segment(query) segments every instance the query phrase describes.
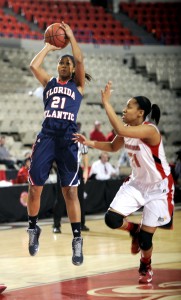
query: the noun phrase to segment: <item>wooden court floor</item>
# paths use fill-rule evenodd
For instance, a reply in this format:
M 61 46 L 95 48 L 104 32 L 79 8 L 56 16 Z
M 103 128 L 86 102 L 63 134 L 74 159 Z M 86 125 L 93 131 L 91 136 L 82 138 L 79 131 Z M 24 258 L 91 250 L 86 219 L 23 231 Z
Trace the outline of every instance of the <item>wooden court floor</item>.
M 181 229 L 180 231 L 181 210 L 177 209 L 174 215 L 174 230 L 168 230 L 158 229 L 153 240 L 154 244 L 154 253 L 152 259 L 152 265 L 154 273 L 153 284 L 145 285 L 138 285 L 138 270 L 140 255 L 134 256 L 130 254 L 130 239 L 127 232 L 112 230 L 106 227 L 103 219 L 103 215 L 95 216 L 87 216 L 87 220 L 86 225 L 90 228 L 90 232 L 83 232 L 84 244 L 84 262 L 82 266 L 76 266 L 72 265 L 71 258 L 72 252 L 71 248 L 72 236 L 70 226 L 66 218 L 63 219 L 62 230 L 62 234 L 52 234 L 52 220 L 40 220 L 39 224 L 43 230 L 40 239 L 40 250 L 36 257 L 30 257 L 27 248 L 28 240 L 28 236 L 26 232 L 27 223 L 3 224 L 0 225 L 0 239 L 1 243 L 0 252 L 0 283 L 6 284 L 7 288 L 0 296 L 0 299 L 6 300 L 27 300 L 31 299 L 36 300 L 92 300 L 131 299 L 158 299 L 171 300 L 181 299 Z M 141 215 L 137 214 L 128 219 L 139 222 Z

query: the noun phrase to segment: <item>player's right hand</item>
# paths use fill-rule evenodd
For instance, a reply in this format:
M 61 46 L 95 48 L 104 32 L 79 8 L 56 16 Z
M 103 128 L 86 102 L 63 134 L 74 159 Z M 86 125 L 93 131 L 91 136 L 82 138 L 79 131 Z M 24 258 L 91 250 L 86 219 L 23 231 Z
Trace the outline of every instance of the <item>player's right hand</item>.
M 53 50 L 51 51 L 60 50 L 62 49 L 59 47 L 55 47 L 57 46 L 51 45 L 51 44 L 46 42 L 45 45 L 46 48 L 48 48 L 48 50 Z

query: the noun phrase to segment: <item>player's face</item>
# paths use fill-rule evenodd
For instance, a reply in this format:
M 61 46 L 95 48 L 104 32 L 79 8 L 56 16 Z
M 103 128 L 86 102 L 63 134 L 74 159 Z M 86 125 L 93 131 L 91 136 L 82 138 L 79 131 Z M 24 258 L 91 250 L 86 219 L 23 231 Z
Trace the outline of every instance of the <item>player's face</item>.
M 136 125 L 140 124 L 143 120 L 143 117 L 144 111 L 140 109 L 138 105 L 136 100 L 134 98 L 130 98 L 132 99 L 129 99 L 126 106 L 123 110 L 123 114 L 122 119 L 124 123 L 131 125 Z
M 72 60 L 68 57 L 64 57 L 59 61 L 58 65 L 57 69 L 58 67 L 59 78 L 63 80 L 70 79 L 72 76 L 73 71 L 74 73 L 74 66 Z

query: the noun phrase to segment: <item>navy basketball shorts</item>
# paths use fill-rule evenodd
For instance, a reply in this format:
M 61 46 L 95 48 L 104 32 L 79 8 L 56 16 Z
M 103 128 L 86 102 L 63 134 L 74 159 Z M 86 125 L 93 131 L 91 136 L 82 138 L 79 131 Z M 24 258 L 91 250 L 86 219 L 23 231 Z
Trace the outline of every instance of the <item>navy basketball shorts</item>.
M 32 152 L 31 163 L 29 171 L 29 182 L 31 185 L 42 186 L 44 185 L 49 176 L 50 171 L 52 167 L 53 162 L 56 162 L 58 170 L 60 177 L 61 185 L 62 187 L 69 186 L 78 186 L 78 171 L 79 167 L 78 158 L 78 145 L 72 141 L 72 136 L 64 137 L 55 136 L 44 134 L 42 132 L 38 134 L 35 144 L 33 146 Z

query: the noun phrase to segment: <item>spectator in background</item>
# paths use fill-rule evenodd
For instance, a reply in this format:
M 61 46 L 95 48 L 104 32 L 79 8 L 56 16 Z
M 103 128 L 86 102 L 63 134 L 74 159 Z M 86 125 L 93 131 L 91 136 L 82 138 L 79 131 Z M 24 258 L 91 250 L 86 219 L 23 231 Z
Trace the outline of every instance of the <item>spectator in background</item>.
M 30 163 L 30 157 L 26 157 L 28 158 L 25 158 L 23 166 L 19 169 L 17 176 L 16 184 L 17 182 L 17 184 L 28 183 L 28 179 Z
M 130 172 L 131 172 L 130 165 L 129 156 L 124 148 L 122 148 L 120 154 L 117 165 L 117 167 L 119 170 L 119 175 L 122 176 L 129 176 Z
M 121 168 L 123 166 L 130 166 L 129 156 L 128 155 L 126 151 L 124 150 L 126 149 L 122 149 L 120 155 L 118 162 L 118 167 Z
M 31 151 L 26 151 L 24 155 L 24 159 L 29 158 L 31 158 Z
M 89 176 L 90 178 L 94 178 L 98 180 L 108 180 L 112 178 L 115 178 L 118 174 L 118 170 L 113 167 L 109 161 L 109 156 L 107 152 L 101 152 L 101 154 L 98 161 L 93 162 L 93 163 L 90 170 Z
M 77 132 L 80 133 L 84 134 L 85 136 L 85 133 L 81 132 L 81 128 L 82 126 L 81 122 L 77 122 Z
M 113 128 L 107 135 L 105 140 L 111 142 L 113 140 L 116 135 L 115 131 Z
M 5 145 L 6 141 L 6 137 L 3 135 L 1 136 L 0 137 L 0 164 L 4 164 L 9 169 L 17 169 L 16 165 L 16 161 L 10 153 L 6 146 Z
M 97 119 L 94 124 L 94 128 L 90 133 L 90 140 L 101 141 L 105 141 L 106 139 L 104 135 L 100 129 L 101 128 L 101 124 Z

